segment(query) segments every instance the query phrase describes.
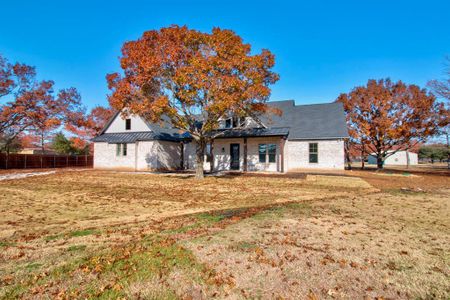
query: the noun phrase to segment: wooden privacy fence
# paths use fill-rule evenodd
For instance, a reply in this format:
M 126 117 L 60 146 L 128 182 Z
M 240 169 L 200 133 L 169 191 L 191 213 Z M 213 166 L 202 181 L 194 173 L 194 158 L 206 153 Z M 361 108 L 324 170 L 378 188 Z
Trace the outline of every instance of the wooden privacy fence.
M 77 167 L 93 167 L 93 156 L 89 155 L 49 155 L 27 154 L 10 154 L 0 153 L 0 169 L 16 169 L 39 168 L 54 168 Z

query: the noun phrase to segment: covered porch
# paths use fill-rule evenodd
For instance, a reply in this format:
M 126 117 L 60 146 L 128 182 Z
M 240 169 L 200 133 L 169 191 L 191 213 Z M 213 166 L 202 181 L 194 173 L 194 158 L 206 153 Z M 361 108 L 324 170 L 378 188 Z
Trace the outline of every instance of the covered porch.
M 211 171 L 226 171 L 230 170 L 241 171 L 256 171 L 285 172 L 285 145 L 288 133 L 288 128 L 276 128 L 272 129 L 235 130 L 224 132 L 213 140 L 209 146 L 208 153 L 209 166 Z

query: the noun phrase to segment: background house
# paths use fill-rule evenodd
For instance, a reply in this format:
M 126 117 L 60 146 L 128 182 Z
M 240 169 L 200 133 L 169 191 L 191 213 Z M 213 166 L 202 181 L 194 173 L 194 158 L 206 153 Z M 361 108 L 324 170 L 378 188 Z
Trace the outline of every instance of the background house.
M 417 165 L 418 163 L 418 154 L 414 152 L 406 151 L 398 151 L 385 159 L 384 164 L 384 165 L 388 165 L 407 166 L 408 164 L 408 158 L 409 160 L 409 165 Z M 377 164 L 377 160 L 376 155 L 372 154 L 371 153 L 368 157 L 368 164 L 372 164 L 376 165 Z M 387 153 L 393 153 L 391 152 L 393 151 L 389 152 Z

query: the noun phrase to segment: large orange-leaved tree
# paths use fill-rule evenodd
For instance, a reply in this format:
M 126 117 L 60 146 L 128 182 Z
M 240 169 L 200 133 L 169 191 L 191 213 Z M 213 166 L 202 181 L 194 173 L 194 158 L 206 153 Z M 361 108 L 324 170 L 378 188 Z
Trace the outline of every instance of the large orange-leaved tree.
M 383 168 L 384 159 L 401 150 L 407 150 L 439 132 L 441 128 L 449 123 L 448 113 L 443 104 L 437 101 L 434 95 L 415 85 L 408 85 L 400 81 L 392 82 L 391 79 L 369 80 L 366 86 L 355 87 L 349 94 L 341 94 L 336 100 L 343 103 L 346 114 L 351 140 L 354 144 L 362 145 L 368 151 L 377 157 L 377 168 Z
M 267 101 L 271 91 L 269 86 L 278 80 L 278 75 L 271 70 L 274 65 L 274 55 L 269 51 L 264 49 L 258 54 L 252 54 L 250 45 L 243 42 L 242 38 L 232 31 L 213 28 L 211 33 L 206 33 L 180 26 L 173 26 L 157 30 L 146 31 L 138 40 L 127 42 L 122 46 L 122 56 L 120 60 L 123 74 L 108 74 L 107 79 L 112 93 L 109 97 L 110 105 L 129 114 L 137 114 L 155 122 L 161 122 L 163 117 L 175 128 L 190 134 L 196 145 L 196 178 L 203 178 L 203 164 L 205 147 L 212 131 L 218 128 L 220 118 L 233 114 L 237 116 L 255 116 L 268 110 Z

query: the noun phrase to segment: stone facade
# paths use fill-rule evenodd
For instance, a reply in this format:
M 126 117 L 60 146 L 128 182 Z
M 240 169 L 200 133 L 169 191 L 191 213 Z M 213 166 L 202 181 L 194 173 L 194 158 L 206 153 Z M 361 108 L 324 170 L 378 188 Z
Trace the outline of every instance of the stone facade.
M 127 155 L 125 156 L 116 154 L 116 144 L 102 143 L 94 143 L 94 168 L 101 169 L 121 169 L 142 171 L 147 170 L 164 170 L 179 169 L 181 166 L 181 148 L 180 143 L 163 141 L 141 141 L 143 142 L 129 143 L 127 145 Z
M 260 138 L 247 138 L 247 171 L 271 171 L 278 172 L 282 170 L 280 146 L 284 142 L 284 171 L 312 168 L 321 169 L 344 169 L 345 165 L 344 158 L 344 145 L 342 140 L 298 141 L 285 141 L 278 137 Z M 148 170 L 177 169 L 181 168 L 181 144 L 176 142 L 160 141 L 143 141 L 127 144 L 127 156 L 116 155 L 116 144 L 100 143 L 94 143 L 94 168 L 109 169 Z M 230 170 L 230 144 L 239 144 L 239 170 L 244 171 L 244 138 L 218 139 L 213 143 L 214 171 Z M 275 162 L 259 163 L 259 148 L 259 144 L 276 144 Z M 186 143 L 184 147 L 184 169 L 195 169 L 196 164 L 195 149 L 195 143 Z M 309 143 L 318 143 L 318 163 L 309 163 Z M 205 161 L 204 170 L 210 170 L 210 164 Z M 412 164 L 417 161 L 412 158 Z
M 345 167 L 344 140 L 338 140 L 287 140 L 285 147 L 285 158 L 286 156 L 285 164 L 288 170 L 302 169 L 306 168 L 325 169 L 339 169 L 343 170 Z M 309 143 L 318 143 L 318 163 L 309 163 Z
M 127 144 L 127 156 L 120 155 L 116 155 L 116 150 L 117 144 L 101 143 L 96 142 L 94 145 L 94 168 L 99 169 L 111 169 L 132 170 L 136 170 L 136 159 L 135 144 Z

